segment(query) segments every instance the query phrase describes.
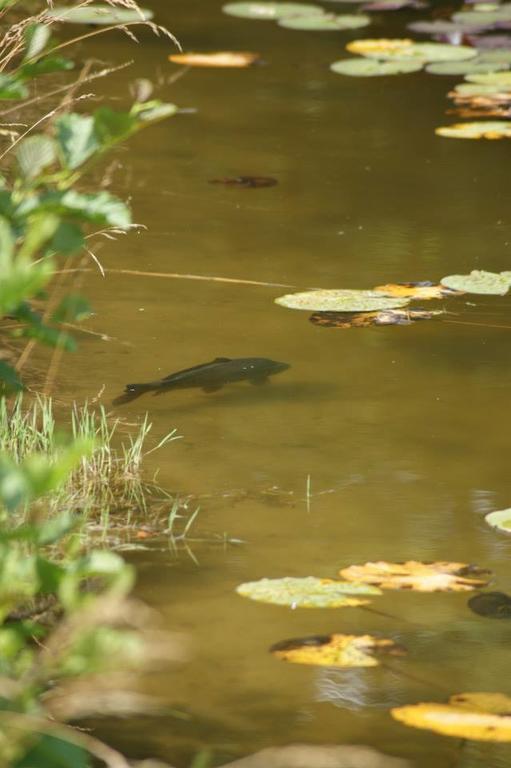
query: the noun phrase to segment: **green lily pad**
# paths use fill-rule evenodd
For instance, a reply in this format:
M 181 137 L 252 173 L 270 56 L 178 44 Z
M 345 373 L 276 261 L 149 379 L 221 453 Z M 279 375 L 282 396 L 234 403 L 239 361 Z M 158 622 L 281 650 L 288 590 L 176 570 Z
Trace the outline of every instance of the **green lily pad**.
M 490 526 L 506 533 L 511 534 L 511 509 L 504 509 L 506 510 L 496 511 L 485 515 L 485 520 Z
M 366 15 L 361 14 L 357 15 L 325 15 L 323 16 L 318 15 L 285 17 L 278 22 L 279 26 L 291 29 L 310 31 L 335 31 L 360 28 L 368 26 L 371 22 L 370 18 Z
M 511 66 L 511 50 L 503 48 L 494 48 L 496 49 L 491 49 L 480 51 L 477 57 L 477 60 L 483 62 L 504 62 Z
M 384 39 L 368 39 L 351 41 L 345 48 L 351 52 L 370 58 L 381 60 L 420 60 L 424 63 L 440 61 L 457 61 L 470 59 L 477 56 L 477 49 L 467 46 L 438 43 L 418 43 L 408 39 Z
M 420 71 L 423 67 L 423 61 L 408 61 L 404 60 L 390 61 L 378 61 L 366 58 L 356 59 L 355 58 L 336 61 L 330 65 L 330 69 L 336 73 L 349 76 L 362 77 L 368 77 L 394 75 L 410 73 Z
M 441 284 L 452 289 L 475 294 L 504 295 L 508 292 L 511 285 L 511 278 L 508 276 L 481 270 L 474 270 L 468 275 L 453 275 L 447 276 L 441 279 Z
M 358 312 L 400 308 L 409 304 L 409 298 L 393 298 L 385 297 L 380 293 L 368 290 L 353 290 L 334 289 L 330 290 L 317 290 L 285 295 L 276 299 L 275 303 L 291 309 L 323 311 Z
M 511 72 L 494 72 L 496 73 L 477 74 L 467 75 L 465 79 L 471 83 L 476 83 L 482 85 L 497 85 L 503 87 L 511 87 Z
M 481 61 L 478 57 L 471 60 L 455 62 L 436 62 L 427 65 L 425 69 L 430 74 L 454 76 L 483 73 L 492 73 L 501 70 L 507 70 L 509 65 L 505 62 L 489 62 Z
M 223 12 L 229 15 L 244 18 L 260 20 L 277 20 L 293 16 L 301 16 L 324 15 L 325 13 L 321 7 L 307 4 L 290 2 L 235 2 L 228 3 L 222 7 Z
M 440 43 L 415 43 L 412 47 L 412 51 L 411 55 L 416 58 L 421 58 L 429 63 L 436 62 L 451 62 L 464 60 L 468 60 L 477 56 L 477 50 L 468 46 L 444 44 Z
M 435 130 L 435 133 L 440 136 L 451 138 L 468 139 L 472 140 L 483 139 L 494 140 L 506 138 L 511 138 L 511 121 L 477 121 L 479 122 L 461 123 L 440 127 Z
M 92 4 L 81 8 L 65 7 L 60 8 L 56 7 L 46 11 L 46 15 L 55 20 L 69 23 L 103 25 L 124 24 L 140 21 L 146 21 L 152 19 L 154 15 L 152 11 L 148 9 L 140 9 L 141 13 L 131 9 L 115 8 L 109 5 L 103 4 Z
M 280 579 L 272 579 L 264 578 L 258 581 L 250 582 L 239 585 L 236 589 L 238 594 L 256 601 L 292 607 L 319 608 L 334 608 L 361 605 L 369 602 L 363 598 L 369 595 L 381 595 L 382 591 L 369 585 L 310 577 L 301 578 L 285 577 Z
M 494 84 L 484 84 L 462 83 L 456 85 L 454 88 L 455 92 L 461 96 L 465 96 L 470 97 L 475 96 L 496 94 L 505 93 L 507 89 L 505 87 Z M 508 87 L 511 91 L 511 86 Z
M 474 27 L 491 26 L 499 22 L 511 20 L 511 5 L 502 5 L 498 10 L 492 11 L 461 11 L 453 14 L 452 19 L 454 23 L 459 24 L 467 28 Z

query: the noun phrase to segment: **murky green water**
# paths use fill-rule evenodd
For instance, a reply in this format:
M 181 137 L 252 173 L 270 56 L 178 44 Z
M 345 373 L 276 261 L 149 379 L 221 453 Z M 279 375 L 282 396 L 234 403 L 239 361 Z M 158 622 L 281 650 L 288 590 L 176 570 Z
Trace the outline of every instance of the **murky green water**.
M 187 633 L 193 650 L 191 663 L 150 678 L 147 685 L 190 719 L 168 717 L 107 725 L 117 744 L 135 755 L 155 755 L 183 768 L 201 746 L 214 750 L 217 765 L 266 746 L 293 742 L 370 744 L 383 751 L 413 759 L 420 768 L 451 766 L 457 742 L 400 726 L 385 712 L 391 705 L 444 698 L 456 690 L 509 690 L 509 624 L 474 616 L 466 606 L 467 595 L 385 594 L 376 607 L 395 615 L 395 620 L 361 610 L 295 611 L 245 601 L 233 592 L 239 582 L 269 576 L 335 576 L 340 566 L 372 560 L 438 559 L 472 561 L 495 570 L 495 589 L 511 590 L 510 541 L 487 528 L 482 515 L 510 503 L 509 442 L 509 298 L 473 297 L 473 306 L 451 301 L 449 320 L 406 327 L 344 331 L 314 327 L 306 314 L 277 307 L 272 300 L 285 289 L 164 278 L 90 274 L 82 284 L 97 312 L 87 327 L 119 339 L 111 342 L 88 338 L 61 371 L 60 390 L 81 399 L 93 397 L 105 385 L 103 401 L 108 402 L 129 382 L 149 379 L 220 356 L 266 356 L 292 365 L 268 386 L 232 385 L 210 396 L 194 389 L 138 400 L 121 411 L 132 422 L 148 410 L 157 437 L 175 426 L 184 437 L 151 458 L 161 482 L 172 490 L 203 495 L 197 535 L 225 534 L 244 541 L 243 545 L 193 544 L 197 565 L 184 553 L 177 561 L 162 545 L 133 557 L 140 570 L 139 594 L 162 612 L 166 627 Z M 131 196 L 136 218 L 149 228 L 97 251 L 105 267 L 231 277 L 310 287 L 367 287 L 390 281 L 431 279 L 474 268 L 511 269 L 509 145 L 503 142 L 459 142 L 435 137 L 433 127 L 447 123 L 445 93 L 457 79 L 422 74 L 372 80 L 343 78 L 327 70 L 353 35 L 296 32 L 222 15 L 220 0 L 150 0 L 159 21 L 172 29 L 188 50 L 257 50 L 267 65 L 246 70 L 192 70 L 170 86 L 164 81 L 180 70 L 167 62 L 168 43 L 144 34 L 139 49 L 118 35 L 91 44 L 88 52 L 115 62 L 135 58 L 135 66 L 111 78 L 108 93 L 125 103 L 128 82 L 136 76 L 161 80 L 158 96 L 197 110 L 151 129 L 120 154 L 117 191 Z M 379 632 L 406 644 L 410 654 L 381 670 L 335 671 L 281 664 L 266 653 L 269 645 L 285 638 L 333 632 Z M 510 747 L 467 746 L 457 764 L 466 768 L 503 768 L 511 765 Z M 274 176 L 279 186 L 249 191 L 207 184 L 210 178 L 248 174 Z M 376 17 L 366 36 L 401 36 L 411 13 Z M 309 475 L 312 498 L 305 502 Z

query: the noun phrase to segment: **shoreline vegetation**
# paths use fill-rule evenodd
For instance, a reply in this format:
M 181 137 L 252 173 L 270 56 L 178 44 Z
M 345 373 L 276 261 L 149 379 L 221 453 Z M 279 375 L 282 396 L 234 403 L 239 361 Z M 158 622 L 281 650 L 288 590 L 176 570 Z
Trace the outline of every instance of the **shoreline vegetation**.
M 75 404 L 69 416 L 68 438 L 60 435 L 51 398 L 63 353 L 76 348 L 71 332 L 90 311 L 86 299 L 73 293 L 80 285 L 76 277 L 66 278 L 61 271 L 86 268 L 89 262 L 102 269 L 93 251 L 95 237 L 111 239 L 135 228 L 128 204 L 94 181 L 107 154 L 141 130 L 178 113 L 177 106 L 152 98 L 152 84 L 133 90 L 131 107 L 114 110 L 102 104 L 87 112 L 90 83 L 127 65 L 102 66 L 87 60 L 78 68 L 69 53 L 78 42 L 86 55 L 87 38 L 105 33 L 127 34 L 135 43 L 137 30 L 144 27 L 180 48 L 171 32 L 152 21 L 152 12 L 142 11 L 135 0 L 78 1 L 56 9 L 47 1 L 0 0 L 0 139 L 0 311 L 2 338 L 0 357 L 0 768 L 91 768 L 99 763 L 114 768 L 129 768 L 127 759 L 109 746 L 67 723 L 95 715 L 123 716 L 156 711 L 159 704 L 136 691 L 140 672 L 184 660 L 183 641 L 161 631 L 153 612 L 130 597 L 136 574 L 118 553 L 127 540 L 145 537 L 144 525 L 168 536 L 170 543 L 184 542 L 199 510 L 190 515 L 184 505 L 142 474 L 143 458 L 178 438 L 172 431 L 149 450 L 145 447 L 151 426 L 146 418 L 127 438 L 103 408 Z M 38 396 L 22 396 L 36 344 L 52 348 L 48 370 L 35 376 Z M 75 36 L 53 37 L 73 22 L 83 25 Z

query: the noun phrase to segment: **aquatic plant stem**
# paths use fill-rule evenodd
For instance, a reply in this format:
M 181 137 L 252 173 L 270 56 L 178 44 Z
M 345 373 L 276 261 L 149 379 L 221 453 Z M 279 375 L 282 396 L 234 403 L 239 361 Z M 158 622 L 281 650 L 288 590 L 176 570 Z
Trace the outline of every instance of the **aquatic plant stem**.
M 497 329 L 504 329 L 511 330 L 511 326 L 492 324 L 480 323 L 465 321 L 445 320 L 445 319 L 440 322 L 455 324 L 475 326 L 479 327 Z
M 148 272 L 136 270 L 122 269 L 104 269 L 105 275 L 112 274 L 145 277 L 153 277 L 158 278 L 181 279 L 238 284 L 251 285 L 265 287 L 296 288 L 296 285 L 243 279 L 214 276 L 199 275 L 182 273 L 170 273 Z M 75 268 L 59 270 L 55 274 L 60 274 L 80 271 L 85 272 L 94 272 L 89 268 Z

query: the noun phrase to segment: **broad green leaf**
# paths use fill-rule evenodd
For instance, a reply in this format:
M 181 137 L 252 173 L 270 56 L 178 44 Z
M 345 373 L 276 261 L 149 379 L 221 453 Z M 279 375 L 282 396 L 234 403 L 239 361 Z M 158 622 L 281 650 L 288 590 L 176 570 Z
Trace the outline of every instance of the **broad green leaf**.
M 483 95 L 482 96 L 500 93 L 507 90 L 498 84 L 475 84 L 466 82 L 466 83 L 457 84 L 454 88 L 457 95 L 470 97 Z
M 439 75 L 454 76 L 483 73 L 494 72 L 498 70 L 507 70 L 509 65 L 505 62 L 486 62 L 478 57 L 467 61 L 453 62 L 437 62 L 429 64 L 425 67 L 427 73 Z
M 9 221 L 4 216 L 0 216 L 0 269 L 3 281 L 12 263 L 15 242 L 13 233 Z M 1 281 L 0 283 L 0 292 L 1 290 Z
M 66 221 L 61 221 L 55 232 L 53 237 L 48 246 L 50 253 L 61 254 L 65 255 L 78 252 L 83 248 L 85 241 L 83 233 L 80 227 L 76 224 Z
M 26 28 L 24 33 L 25 43 L 25 50 L 24 61 L 25 61 L 37 55 L 43 51 L 49 40 L 51 35 L 51 30 L 49 25 L 38 23 L 32 23 Z
M 234 2 L 226 4 L 222 8 L 223 12 L 229 15 L 243 18 L 263 20 L 275 20 L 297 15 L 308 16 L 315 14 L 320 15 L 324 15 L 324 10 L 318 6 L 293 2 Z
M 56 144 L 54 140 L 43 134 L 35 134 L 24 139 L 19 143 L 16 149 L 16 158 L 22 175 L 27 179 L 34 179 L 48 166 L 52 164 L 56 161 L 57 155 Z
M 29 62 L 21 66 L 19 72 L 20 76 L 26 79 L 34 78 L 43 75 L 61 71 L 67 71 L 73 69 L 75 65 L 73 61 L 61 56 L 48 56 L 33 62 Z
M 59 323 L 64 322 L 73 322 L 82 320 L 90 315 L 91 311 L 89 302 L 81 296 L 69 294 L 64 297 L 51 317 L 51 322 Z
M 93 579 L 100 579 L 104 588 L 101 593 L 113 593 L 120 596 L 124 596 L 129 592 L 133 585 L 135 573 L 133 568 L 127 565 L 121 557 L 115 553 L 107 550 L 93 550 L 87 554 L 71 563 L 67 569 L 66 573 L 59 586 L 59 597 L 66 610 L 74 610 L 94 598 L 94 595 L 84 594 L 82 588 L 84 580 Z
M 40 545 L 45 545 L 52 544 L 59 540 L 76 527 L 77 518 L 67 511 L 57 517 L 48 519 L 48 520 L 38 524 L 36 528 L 37 534 L 36 539 Z
M 99 4 L 91 4 L 85 7 L 56 7 L 47 11 L 47 15 L 50 19 L 69 23 L 102 25 L 127 24 L 134 22 L 147 21 L 153 18 L 153 11 L 141 7 L 140 11 L 124 8 L 115 8 L 110 5 L 98 3 Z
M 484 73 L 468 75 L 465 78 L 468 82 L 483 85 L 496 85 L 505 88 L 511 88 L 511 72 L 496 72 L 492 73 Z
M 449 288 L 475 294 L 505 295 L 511 286 L 511 277 L 496 273 L 488 272 L 481 270 L 474 270 L 468 275 L 450 275 L 442 278 L 441 283 Z
M 66 741 L 61 738 L 46 734 L 37 739 L 33 745 L 33 733 L 30 741 L 32 745 L 23 758 L 14 763 L 12 768 L 71 768 L 92 768 L 92 759 L 86 751 L 72 742 L 72 733 L 70 733 L 70 741 Z
M 14 75 L 0 74 L 0 100 L 24 99 L 28 97 L 29 93 L 21 78 L 19 78 Z
M 423 68 L 423 61 L 408 61 L 404 60 L 388 61 L 378 61 L 365 58 L 356 59 L 352 58 L 337 61 L 330 65 L 330 69 L 334 72 L 338 74 L 357 77 L 367 77 L 396 75 L 417 72 Z
M 310 577 L 302 578 L 286 577 L 279 579 L 271 579 L 265 578 L 258 581 L 241 584 L 236 589 L 238 594 L 256 601 L 292 607 L 323 608 L 331 608 L 362 605 L 369 601 L 357 597 L 382 594 L 379 589 L 367 585 Z
M 481 139 L 496 140 L 506 138 L 511 138 L 511 121 L 484 121 L 460 123 L 440 127 L 435 130 L 436 134 L 443 137 L 474 140 Z M 470 77 L 482 77 L 485 75 L 475 75 Z
M 76 169 L 92 156 L 99 149 L 100 145 L 95 132 L 94 120 L 93 116 L 71 113 L 56 119 L 56 137 L 59 145 L 64 166 L 72 170 Z
M 21 260 L 27 260 L 35 256 L 40 249 L 54 236 L 59 224 L 59 218 L 50 212 L 43 214 L 38 211 L 33 212 L 28 210 L 25 214 L 28 219 L 28 224 L 18 255 L 18 262 Z M 18 213 L 22 210 L 22 205 L 17 210 Z
M 511 509 L 507 509 L 503 510 L 497 511 L 485 515 L 485 520 L 490 526 L 506 533 L 511 534 Z
M 315 14 L 313 15 L 293 16 L 285 17 L 279 20 L 279 26 L 290 29 L 309 31 L 335 31 L 362 28 L 368 26 L 371 22 L 370 17 L 362 14 L 356 15 L 321 15 Z
M 381 309 L 395 309 L 409 305 L 409 298 L 388 298 L 375 291 L 365 290 L 331 289 L 333 290 L 317 290 L 285 295 L 276 299 L 275 303 L 291 309 L 322 311 L 335 311 L 352 312 L 373 311 Z
M 441 61 L 455 61 L 473 58 L 477 55 L 477 49 L 466 46 L 460 46 L 438 43 L 417 43 L 409 39 L 363 39 L 350 42 L 345 48 L 350 52 L 381 60 L 419 60 L 423 63 Z
M 94 128 L 95 134 L 99 143 L 102 148 L 106 148 L 127 138 L 137 129 L 137 121 L 135 116 L 127 112 L 116 111 L 106 107 L 102 107 L 94 112 Z
M 17 216 L 25 216 L 33 212 L 40 214 L 53 213 L 59 216 L 71 216 L 83 221 L 87 221 L 104 226 L 110 226 L 128 229 L 131 224 L 131 214 L 126 204 L 106 191 L 86 194 L 71 189 L 63 192 L 49 192 L 27 198 L 17 209 Z

